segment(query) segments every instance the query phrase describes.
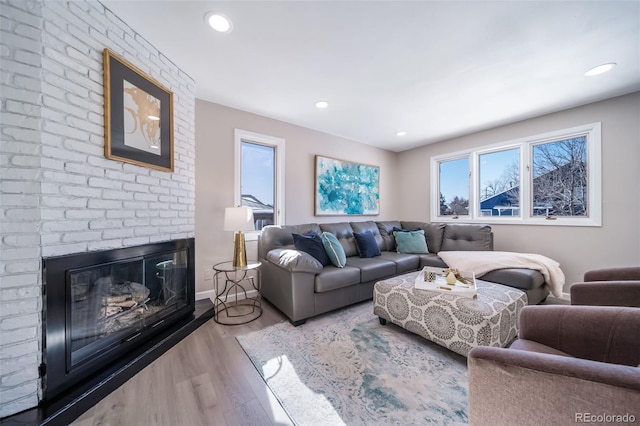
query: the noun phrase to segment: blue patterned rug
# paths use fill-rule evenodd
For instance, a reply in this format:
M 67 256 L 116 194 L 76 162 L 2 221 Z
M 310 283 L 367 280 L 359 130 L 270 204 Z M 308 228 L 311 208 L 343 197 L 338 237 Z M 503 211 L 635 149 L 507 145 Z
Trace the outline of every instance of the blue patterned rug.
M 467 371 L 465 358 L 391 324 L 382 327 L 374 314 L 371 301 L 309 320 L 302 326 L 294 327 L 287 321 L 236 338 L 294 423 L 300 426 L 341 425 L 422 425 L 426 424 L 447 425 L 467 424 Z

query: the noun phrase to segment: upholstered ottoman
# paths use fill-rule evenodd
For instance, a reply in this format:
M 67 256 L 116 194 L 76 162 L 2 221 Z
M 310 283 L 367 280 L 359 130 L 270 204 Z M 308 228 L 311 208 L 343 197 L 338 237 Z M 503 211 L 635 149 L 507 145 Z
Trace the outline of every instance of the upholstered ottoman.
M 475 346 L 493 346 L 504 347 L 518 334 L 519 326 L 518 320 L 520 311 L 527 303 L 526 293 L 514 288 L 498 284 L 477 280 L 477 298 L 475 299 L 437 292 L 415 289 L 414 284 L 418 271 L 377 282 L 374 286 L 374 314 L 378 316 L 381 324 L 385 325 L 387 320 L 408 330 L 464 356 Z

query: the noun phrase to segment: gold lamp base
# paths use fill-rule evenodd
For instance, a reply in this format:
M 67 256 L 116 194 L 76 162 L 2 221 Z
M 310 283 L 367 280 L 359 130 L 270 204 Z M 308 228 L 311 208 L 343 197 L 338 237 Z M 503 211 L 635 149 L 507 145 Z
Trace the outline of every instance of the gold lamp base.
M 240 230 L 235 233 L 234 248 L 233 267 L 246 267 L 247 265 L 246 251 L 244 233 Z

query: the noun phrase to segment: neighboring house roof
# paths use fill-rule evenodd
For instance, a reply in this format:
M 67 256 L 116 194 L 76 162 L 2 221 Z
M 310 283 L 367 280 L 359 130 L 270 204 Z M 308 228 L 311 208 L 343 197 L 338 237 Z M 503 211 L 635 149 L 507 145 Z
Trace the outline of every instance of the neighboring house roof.
M 259 213 L 273 213 L 273 206 L 264 203 L 259 200 L 254 196 L 249 194 L 241 194 L 242 201 L 242 205 L 253 208 L 254 214 Z
M 514 204 L 509 196 L 509 194 L 515 191 L 519 191 L 519 185 L 510 188 L 497 194 L 495 194 L 485 199 L 480 201 L 480 209 L 491 209 L 497 206 L 510 206 Z M 515 203 L 516 206 L 519 203 Z

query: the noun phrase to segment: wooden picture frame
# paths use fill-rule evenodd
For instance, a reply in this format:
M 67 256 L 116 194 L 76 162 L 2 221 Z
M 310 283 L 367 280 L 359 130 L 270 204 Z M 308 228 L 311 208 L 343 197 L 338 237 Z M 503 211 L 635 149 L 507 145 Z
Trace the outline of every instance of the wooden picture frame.
M 105 157 L 111 159 L 164 171 L 174 172 L 173 117 L 173 93 L 135 66 L 108 49 L 103 49 L 104 71 L 105 137 Z
M 380 167 L 316 155 L 315 160 L 315 182 L 314 201 L 315 207 L 314 216 L 368 215 L 379 215 L 379 185 Z

